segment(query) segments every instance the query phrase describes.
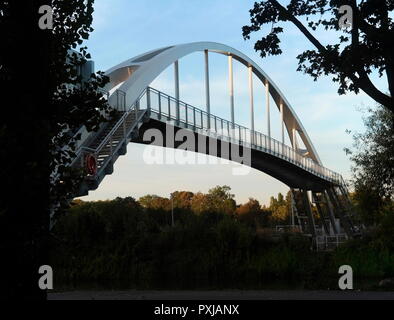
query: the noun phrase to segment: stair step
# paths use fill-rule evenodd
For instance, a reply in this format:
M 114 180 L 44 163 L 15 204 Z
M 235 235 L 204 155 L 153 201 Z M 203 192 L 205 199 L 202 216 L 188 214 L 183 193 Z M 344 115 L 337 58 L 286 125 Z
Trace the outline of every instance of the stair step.
M 116 147 L 123 141 L 124 137 L 124 129 L 129 130 L 132 126 L 136 124 L 136 117 L 134 112 L 131 112 L 124 120 L 124 124 L 121 124 L 118 129 L 116 129 L 112 136 L 112 148 Z M 107 140 L 109 134 L 113 129 L 116 124 L 117 124 L 123 113 L 121 113 L 109 123 L 107 127 L 103 130 L 89 146 L 89 147 L 93 149 L 97 149 L 103 142 Z M 109 138 L 107 142 L 99 153 L 110 154 L 111 143 Z
M 109 148 L 107 149 L 102 149 L 99 153 L 99 155 L 104 154 L 110 154 L 110 149 Z
M 110 149 L 105 149 L 107 150 L 101 150 L 99 153 L 99 155 L 110 155 L 111 154 Z

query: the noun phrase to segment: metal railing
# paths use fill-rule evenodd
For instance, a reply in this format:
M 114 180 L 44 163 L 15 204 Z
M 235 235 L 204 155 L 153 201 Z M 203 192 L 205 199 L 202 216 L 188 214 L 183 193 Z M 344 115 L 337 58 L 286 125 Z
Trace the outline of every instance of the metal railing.
M 348 239 L 347 235 L 345 234 L 337 234 L 335 235 L 328 235 L 316 236 L 314 240 L 315 247 L 318 251 L 321 250 L 331 250 L 336 248 L 347 241 Z
M 79 159 L 84 148 L 86 149 L 85 147 L 81 146 L 77 147 L 75 154 L 77 154 L 76 155 L 69 165 L 69 166 L 73 166 L 78 159 Z M 86 131 L 86 129 L 84 125 L 81 125 L 78 130 L 76 130 L 71 139 L 71 140 L 75 141 L 74 140 L 78 142 L 78 138 L 77 140 L 76 137 Z M 109 92 L 101 88 L 98 88 L 97 91 L 102 94 L 102 97 L 99 99 L 104 99 L 108 101 L 109 97 Z M 109 119 L 107 113 L 103 113 L 103 116 L 107 119 Z M 66 146 L 62 148 L 64 149 L 69 147 L 67 146 Z
M 275 231 L 278 232 L 283 232 L 281 233 L 290 232 L 302 232 L 302 228 L 298 225 L 276 225 L 275 227 Z
M 281 142 L 256 131 L 253 131 L 246 127 L 232 122 L 208 113 L 151 87 L 147 87 L 141 95 L 138 101 L 141 108 L 145 107 L 147 109 L 158 114 L 159 118 L 165 117 L 169 120 L 173 120 L 184 123 L 186 126 L 191 127 L 195 130 L 202 130 L 205 134 L 226 140 L 235 143 L 253 148 L 258 149 L 290 162 L 324 179 L 337 184 L 342 184 L 342 176 L 335 172 L 318 164 L 318 163 L 310 158 L 305 157 L 301 152 L 286 145 Z
M 137 102 L 131 106 L 127 111 L 125 102 L 126 94 L 122 91 L 116 90 L 115 94 L 117 98 L 117 110 L 124 111 L 122 115 L 111 129 L 109 133 L 103 138 L 101 142 L 96 148 L 92 148 L 85 146 L 80 147 L 77 151 L 75 159 L 72 161 L 71 166 L 76 165 L 79 161 L 82 168 L 84 164 L 84 155 L 88 154 L 92 154 L 96 159 L 96 163 L 100 153 L 103 149 L 109 145 L 109 154 L 103 163 L 100 164 L 100 170 L 105 167 L 112 157 L 118 150 L 121 146 L 123 141 L 129 136 L 131 132 L 138 123 L 141 118 L 142 118 L 146 110 L 143 110 L 144 112 L 139 113 L 139 101 L 142 95 L 144 95 L 146 91 L 143 92 Z M 126 120 L 133 112 L 135 116 L 134 122 L 130 125 L 127 125 Z M 114 139 L 114 134 L 123 126 L 122 136 Z M 119 141 L 114 148 L 113 144 L 114 140 Z

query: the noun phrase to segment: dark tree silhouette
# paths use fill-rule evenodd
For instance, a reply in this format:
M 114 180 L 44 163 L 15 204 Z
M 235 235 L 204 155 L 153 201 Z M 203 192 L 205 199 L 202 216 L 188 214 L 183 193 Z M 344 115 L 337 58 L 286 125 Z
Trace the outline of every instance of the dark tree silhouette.
M 4 187 L 0 200 L 0 246 L 2 257 L 1 269 L 2 282 L 0 295 L 10 298 L 20 297 L 38 299 L 46 297 L 46 293 L 38 288 L 38 267 L 48 263 L 47 248 L 50 207 L 55 203 L 60 203 L 60 208 L 64 207 L 72 192 L 74 181 L 81 174 L 70 171 L 67 167 L 74 150 L 73 140 L 67 132 L 73 131 L 85 124 L 89 131 L 95 129 L 104 119 L 102 114 L 110 110 L 97 89 L 103 86 L 107 80 L 101 73 L 96 73 L 90 81 L 85 81 L 77 74 L 78 67 L 90 58 L 85 46 L 79 49 L 80 54 L 70 54 L 70 50 L 80 46 L 92 30 L 93 0 L 60 1 L 27 0 L 22 3 L 18 1 L 0 1 L 0 28 L 3 47 L 0 53 L 0 86 L 3 90 L 1 97 L 4 114 L 0 118 L 0 179 Z M 41 30 L 38 22 L 42 16 L 38 9 L 43 5 L 50 5 L 53 9 L 53 28 Z M 58 175 L 49 186 L 50 176 L 56 167 Z M 70 149 L 62 149 L 69 144 Z
M 298 55 L 298 70 L 310 75 L 316 81 L 321 75 L 331 75 L 334 82 L 339 82 L 338 94 L 344 94 L 349 91 L 357 93 L 361 90 L 377 102 L 394 112 L 394 59 L 393 55 L 394 47 L 394 35 L 393 22 L 389 13 L 394 9 L 394 0 L 367 0 L 359 2 L 355 0 L 289 0 L 287 6 L 282 5 L 276 0 L 267 0 L 256 3 L 250 11 L 251 19 L 251 25 L 243 27 L 243 39 L 250 39 L 250 33 L 259 31 L 266 24 L 268 28 L 268 34 L 256 42 L 254 48 L 260 53 L 263 58 L 268 55 L 278 55 L 282 53 L 279 35 L 285 30 L 280 25 L 287 21 L 295 25 L 316 49 L 314 50 L 306 50 Z M 338 42 L 325 45 L 312 34 L 319 27 L 337 32 Z M 351 7 L 353 15 L 352 29 L 341 29 L 338 22 L 344 13 L 340 13 L 339 9 L 343 4 Z M 386 76 L 389 94 L 385 94 L 386 88 L 382 89 L 377 88 L 370 78 L 372 72 L 377 72 L 379 77 Z M 301 21 L 305 19 L 305 24 Z

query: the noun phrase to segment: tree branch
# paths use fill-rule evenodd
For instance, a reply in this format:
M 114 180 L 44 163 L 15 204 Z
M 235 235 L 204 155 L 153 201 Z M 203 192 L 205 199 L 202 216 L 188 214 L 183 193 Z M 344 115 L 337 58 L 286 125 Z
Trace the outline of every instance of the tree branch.
M 364 92 L 380 104 L 384 105 L 386 107 L 392 112 L 394 113 L 394 105 L 393 101 L 394 101 L 391 97 L 383 93 L 375 87 L 369 78 L 369 77 L 365 76 L 362 74 L 358 77 L 353 74 L 350 74 L 346 76 L 348 76 L 356 86 L 363 90 Z
M 327 53 L 328 53 L 326 49 L 309 31 L 295 16 L 289 13 L 287 9 L 282 6 L 277 0 L 268 0 L 275 8 L 287 18 L 287 20 L 292 22 L 305 36 L 322 54 Z
M 359 29 L 366 34 L 375 41 L 382 44 L 384 54 L 384 58 L 386 62 L 386 73 L 388 84 L 389 89 L 391 97 L 391 107 L 390 105 L 392 111 L 394 108 L 394 99 L 393 101 L 394 93 L 394 64 L 392 56 L 394 45 L 394 33 L 390 31 L 388 21 L 388 9 L 386 5 L 381 9 L 382 19 L 382 27 L 379 29 L 369 24 L 363 19 L 361 19 L 361 15 L 358 9 L 356 1 L 352 0 L 352 5 L 354 13 L 353 16 L 353 27 L 352 31 L 357 28 L 357 34 Z M 364 78 L 369 80 L 369 84 L 368 85 L 373 87 L 374 89 L 378 90 L 373 84 L 370 80 L 368 76 L 363 68 L 358 68 L 361 70 L 357 72 Z
M 373 85 L 364 69 L 361 65 L 356 63 L 355 65 L 357 66 L 353 72 L 346 70 L 342 70 L 343 74 L 346 76 L 358 87 L 379 103 L 385 106 L 394 112 L 394 99 L 382 92 Z M 276 0 L 268 0 L 288 21 L 292 22 L 329 62 L 334 63 L 334 60 L 340 60 L 339 56 L 334 56 L 317 40 L 301 22 Z M 355 32 L 352 34 L 352 45 L 358 45 L 358 27 Z M 356 6 L 356 17 L 360 17 L 359 16 Z M 357 19 L 357 26 L 362 19 Z M 355 72 L 359 73 L 359 77 L 355 76 Z M 357 40 L 357 44 L 353 42 Z M 363 22 L 367 25 L 369 24 Z

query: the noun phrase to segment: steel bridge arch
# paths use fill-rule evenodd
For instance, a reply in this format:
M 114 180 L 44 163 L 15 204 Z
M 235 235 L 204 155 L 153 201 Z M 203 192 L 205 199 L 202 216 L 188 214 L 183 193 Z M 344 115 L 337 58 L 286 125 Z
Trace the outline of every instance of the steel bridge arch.
M 283 120 L 291 142 L 294 148 L 296 147 L 293 134 L 293 130 L 297 131 L 307 149 L 307 156 L 322 165 L 320 158 L 300 120 L 284 95 L 278 87 L 260 67 L 251 59 L 241 52 L 229 46 L 223 44 L 212 42 L 195 42 L 191 43 L 169 46 L 147 52 L 127 60 L 107 70 L 105 74 L 110 80 L 105 89 L 109 91 L 119 85 L 118 89 L 126 93 L 127 106 L 131 106 L 136 102 L 140 95 L 150 84 L 159 75 L 168 67 L 183 57 L 195 52 L 205 51 L 217 53 L 232 57 L 247 67 L 251 67 L 254 74 L 261 80 L 263 84 L 268 85 L 269 93 L 273 99 L 278 109 L 280 109 L 280 103 L 283 107 Z M 109 98 L 109 102 L 112 106 L 116 106 L 116 95 L 112 94 Z

